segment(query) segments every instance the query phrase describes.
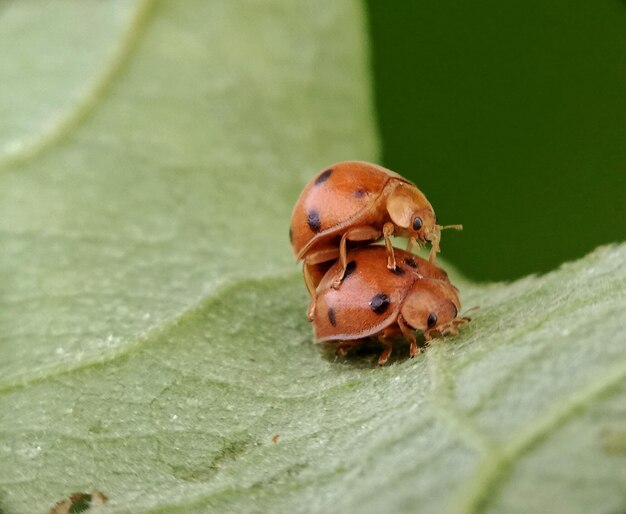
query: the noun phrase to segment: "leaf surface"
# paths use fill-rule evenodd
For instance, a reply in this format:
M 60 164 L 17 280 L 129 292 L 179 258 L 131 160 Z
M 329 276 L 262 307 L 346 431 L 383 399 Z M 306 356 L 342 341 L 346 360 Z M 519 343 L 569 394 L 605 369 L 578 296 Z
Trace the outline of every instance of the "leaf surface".
M 438 341 L 417 359 L 405 360 L 406 348 L 398 348 L 391 366 L 377 368 L 375 352 L 366 351 L 341 360 L 311 344 L 311 328 L 304 318 L 307 296 L 288 244 L 289 212 L 302 186 L 315 171 L 332 162 L 352 158 L 376 160 L 377 148 L 371 109 L 362 6 L 355 2 L 236 1 L 220 2 L 96 2 L 104 27 L 85 33 L 67 22 L 85 15 L 83 3 L 59 2 L 57 17 L 40 15 L 36 2 L 10 2 L 0 12 L 0 39 L 42 66 L 55 58 L 73 69 L 49 82 L 18 68 L 16 50 L 0 70 L 5 75 L 23 73 L 0 103 L 8 115 L 0 133 L 0 508 L 5 514 L 42 512 L 71 492 L 101 490 L 109 496 L 109 512 L 519 512 L 616 513 L 626 507 L 626 383 L 626 245 L 606 247 L 547 275 L 505 284 L 476 285 L 453 273 L 465 306 L 481 305 L 480 312 L 459 338 Z M 45 48 L 38 41 L 45 32 L 66 34 L 73 29 L 82 44 Z M 18 21 L 37 24 L 42 33 L 15 29 Z M 33 111 L 12 108 L 31 95 Z

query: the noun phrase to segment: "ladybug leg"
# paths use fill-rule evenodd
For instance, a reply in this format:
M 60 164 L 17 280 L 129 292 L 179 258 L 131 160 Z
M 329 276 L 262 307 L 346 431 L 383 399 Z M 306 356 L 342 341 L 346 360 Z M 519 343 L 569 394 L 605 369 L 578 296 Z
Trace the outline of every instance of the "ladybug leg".
M 391 339 L 383 335 L 378 337 L 378 339 L 386 348 L 380 355 L 378 359 L 378 365 L 381 366 L 385 364 L 388 360 L 392 352 L 393 346 Z
M 419 249 L 420 245 L 416 238 L 414 237 L 410 237 L 407 242 L 406 251 L 411 252 L 413 252 L 414 247 L 415 248 Z
M 397 321 L 399 326 L 402 333 L 409 342 L 410 343 L 409 354 L 411 358 L 415 357 L 422 350 L 417 346 L 417 342 L 413 332 L 410 328 L 404 321 L 403 316 L 399 316 Z
M 341 344 L 336 348 L 335 353 L 336 355 L 342 357 L 346 356 L 349 350 L 350 346 Z
M 394 234 L 394 226 L 392 222 L 388 222 L 383 225 L 383 235 L 388 255 L 388 261 L 387 268 L 392 270 L 396 270 L 396 263 L 395 259 L 394 250 L 391 241 L 390 236 Z
M 350 340 L 348 341 L 341 341 L 338 345 L 336 349 L 335 354 L 339 356 L 345 356 L 352 347 L 359 345 L 362 342 L 358 340 Z
M 350 231 L 345 232 L 340 240 L 339 253 L 339 259 L 341 266 L 341 271 L 339 275 L 332 284 L 332 288 L 337 289 L 341 283 L 344 277 L 347 266 L 347 243 L 348 235 Z
M 437 335 L 447 336 L 449 335 L 458 336 L 459 334 L 460 327 L 470 322 L 471 318 L 465 316 L 460 318 L 456 318 L 452 320 L 447 324 L 439 328 L 434 332 L 436 336 Z
M 452 324 L 451 327 L 450 326 L 446 335 L 450 335 L 457 336 L 459 335 L 459 325 L 457 324 Z
M 460 333 L 459 332 L 460 327 L 470 322 L 472 318 L 466 317 L 464 315 L 464 317 L 453 319 L 450 323 L 449 333 L 456 336 Z
M 358 242 L 363 241 L 375 241 L 379 239 L 381 234 L 380 230 L 370 226 L 362 226 L 353 228 L 344 233 L 341 239 L 339 247 L 339 259 L 341 266 L 341 271 L 339 275 L 332 284 L 333 289 L 338 289 L 344 277 L 347 264 L 347 240 Z
M 317 286 L 327 270 L 335 259 L 337 258 L 338 252 L 336 248 L 325 248 L 317 251 L 307 256 L 304 261 L 303 268 L 304 281 L 312 300 L 307 310 L 307 317 L 308 321 L 313 321 L 315 307 L 316 291 Z
M 323 264 L 329 261 L 333 261 L 337 259 L 339 255 L 339 250 L 334 247 L 330 248 L 326 248 L 315 251 L 308 255 L 304 262 L 310 266 Z M 324 272 L 328 270 L 324 270 L 324 271 L 320 273 L 320 279 Z
M 318 250 L 310 254 L 305 258 L 303 266 L 304 276 L 305 282 L 310 295 L 314 300 L 317 286 L 325 274 L 339 255 L 339 250 L 335 247 Z
M 430 341 L 434 339 L 435 336 L 439 333 L 438 330 L 434 330 L 430 329 L 432 330 L 428 330 L 423 333 L 424 339 L 427 345 L 428 345 Z
M 316 300 L 315 292 L 316 294 L 316 289 L 309 267 L 305 261 L 303 268 L 304 281 L 308 291 L 311 297 L 311 301 L 307 309 L 306 317 L 309 322 L 312 322 L 314 318 L 314 313 L 316 304 Z
M 452 320 L 451 322 L 446 325 L 439 327 L 437 333 L 444 337 L 450 335 L 454 336 L 458 336 L 459 332 L 458 328 L 459 324 L 454 321 L 456 320 Z
M 312 275 L 310 265 L 305 261 L 303 265 L 303 272 L 305 284 L 309 293 L 312 298 L 314 298 L 316 293 L 316 287 L 314 279 Z
M 431 243 L 431 249 L 429 255 L 429 262 L 434 264 L 436 260 L 436 254 L 440 252 L 440 232 L 436 232 L 436 233 L 433 237 Z

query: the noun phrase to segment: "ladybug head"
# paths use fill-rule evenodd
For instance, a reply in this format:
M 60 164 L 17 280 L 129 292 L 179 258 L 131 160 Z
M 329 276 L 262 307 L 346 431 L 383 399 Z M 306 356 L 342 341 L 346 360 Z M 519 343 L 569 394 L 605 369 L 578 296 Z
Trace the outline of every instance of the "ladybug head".
M 416 281 L 405 299 L 401 309 L 401 315 L 407 325 L 414 330 L 423 331 L 426 340 L 430 339 L 434 333 L 444 334 L 447 328 L 453 325 L 453 320 L 457 319 L 460 303 L 455 287 L 448 283 L 440 280 L 424 278 Z
M 440 250 L 439 246 L 441 235 L 441 230 L 450 229 L 462 230 L 462 225 L 451 225 L 443 226 L 438 224 L 437 218 L 431 205 L 421 191 L 413 184 L 401 183 L 388 195 L 386 205 L 389 216 L 395 227 L 395 236 L 410 237 L 415 242 L 430 243 L 432 247 L 431 252 L 431 262 Z
M 388 196 L 386 205 L 389 216 L 396 228 L 395 233 L 400 236 L 415 238 L 423 242 L 428 242 L 437 238 L 439 230 L 433 208 L 421 191 L 412 184 L 401 183 Z

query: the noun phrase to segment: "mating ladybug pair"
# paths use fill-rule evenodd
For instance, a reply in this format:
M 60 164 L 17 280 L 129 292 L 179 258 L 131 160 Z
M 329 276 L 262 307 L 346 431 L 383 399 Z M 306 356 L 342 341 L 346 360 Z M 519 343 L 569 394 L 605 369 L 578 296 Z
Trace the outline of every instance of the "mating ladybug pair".
M 458 334 L 458 326 L 470 320 L 459 316 L 460 304 L 457 290 L 450 282 L 445 272 L 434 264 L 439 247 L 441 230 L 447 228 L 462 229 L 460 225 L 446 226 L 438 225 L 434 210 L 424 195 L 414 184 L 397 174 L 380 166 L 364 162 L 350 161 L 336 164 L 317 174 L 303 190 L 293 210 L 289 236 L 297 260 L 303 260 L 304 280 L 312 299 L 306 317 L 313 323 L 316 342 L 338 342 L 337 352 L 342 353 L 370 338 L 376 338 L 386 347 L 377 362 L 382 365 L 389 359 L 394 339 L 403 336 L 410 342 L 410 357 L 420 352 L 414 332 L 421 331 L 426 341 L 437 335 Z M 430 259 L 426 261 L 410 252 L 411 248 L 431 243 Z M 406 251 L 392 247 L 391 235 L 409 238 Z M 385 246 L 369 245 L 383 238 Z

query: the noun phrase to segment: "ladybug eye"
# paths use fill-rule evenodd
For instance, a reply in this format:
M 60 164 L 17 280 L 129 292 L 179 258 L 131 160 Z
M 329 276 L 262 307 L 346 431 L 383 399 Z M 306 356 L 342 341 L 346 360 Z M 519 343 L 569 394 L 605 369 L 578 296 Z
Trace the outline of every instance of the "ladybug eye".
M 423 223 L 422 219 L 420 217 L 416 217 L 413 221 L 413 230 L 417 231 L 418 230 L 422 227 Z
M 431 328 L 437 323 L 437 317 L 435 313 L 430 313 L 427 319 L 427 325 L 430 329 Z

